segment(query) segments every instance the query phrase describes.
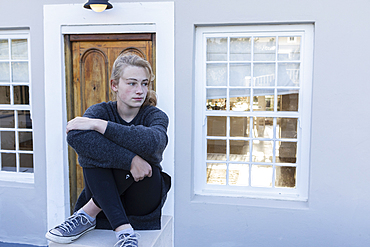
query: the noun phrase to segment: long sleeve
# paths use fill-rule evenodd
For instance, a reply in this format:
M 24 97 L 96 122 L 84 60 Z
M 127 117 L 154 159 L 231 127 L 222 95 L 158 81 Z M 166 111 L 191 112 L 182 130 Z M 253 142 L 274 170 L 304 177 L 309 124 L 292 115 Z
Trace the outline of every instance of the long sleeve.
M 77 152 L 79 162 L 82 167 L 92 167 L 94 166 L 106 168 L 117 168 L 126 170 L 130 170 L 132 160 L 136 154 L 116 144 L 109 140 L 101 134 L 95 131 L 89 130 L 72 130 L 67 135 L 67 143 Z M 109 114 L 109 110 L 105 104 L 99 104 L 88 108 L 84 115 L 85 117 L 101 119 L 108 121 L 110 117 Z
M 68 133 L 67 137 L 67 141 L 70 146 L 75 150 L 78 155 L 78 159 L 81 166 L 84 167 L 95 166 L 105 168 L 117 168 L 126 170 L 130 170 L 131 166 L 131 162 L 136 154 L 116 144 L 109 140 L 99 133 L 95 131 L 91 131 L 73 130 Z
M 104 136 L 114 143 L 135 153 L 150 163 L 159 163 L 162 158 L 162 154 L 168 142 L 167 132 L 168 118 L 165 113 L 154 107 L 149 114 L 145 115 L 144 124 L 147 126 L 141 125 L 133 125 L 127 126 L 109 121 L 105 132 Z

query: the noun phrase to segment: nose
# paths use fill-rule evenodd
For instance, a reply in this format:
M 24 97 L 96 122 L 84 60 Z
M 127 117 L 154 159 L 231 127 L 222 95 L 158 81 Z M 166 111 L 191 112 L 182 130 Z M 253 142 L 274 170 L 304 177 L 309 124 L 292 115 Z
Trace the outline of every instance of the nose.
M 143 94 L 144 91 L 142 86 L 140 85 L 138 85 L 136 89 L 136 93 L 139 94 Z

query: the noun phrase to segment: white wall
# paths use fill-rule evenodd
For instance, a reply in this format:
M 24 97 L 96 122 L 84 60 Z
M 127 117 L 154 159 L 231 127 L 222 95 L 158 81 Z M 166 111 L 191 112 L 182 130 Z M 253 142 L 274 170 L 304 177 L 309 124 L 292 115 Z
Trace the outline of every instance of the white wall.
M 175 188 L 175 246 L 357 246 L 368 246 L 370 242 L 370 215 L 368 182 L 370 177 L 369 154 L 370 145 L 365 138 L 370 136 L 367 128 L 370 118 L 367 102 L 369 92 L 370 64 L 368 59 L 370 51 L 367 41 L 369 39 L 370 1 L 295 1 L 291 0 L 279 1 L 274 0 L 244 1 L 187 0 L 175 2 L 176 32 L 176 68 L 176 103 Z M 299 23 L 301 22 L 315 23 L 314 66 L 310 187 L 308 203 L 297 204 L 272 201 L 238 199 L 233 202 L 216 198 L 205 198 L 193 197 L 192 186 L 192 140 L 191 135 L 193 128 L 192 116 L 194 111 L 191 107 L 187 107 L 193 98 L 194 74 L 194 25 L 283 23 Z
M 171 120 L 175 125 L 175 246 L 331 246 L 367 246 L 370 242 L 370 202 L 368 189 L 370 145 L 365 138 L 370 136 L 367 126 L 370 120 L 366 103 L 368 97 L 370 72 L 368 38 L 369 40 L 370 4 L 369 0 L 339 1 L 317 0 L 310 1 L 274 0 L 248 1 L 244 0 L 175 0 L 175 118 Z M 310 186 L 308 203 L 304 204 L 251 200 L 235 200 L 234 205 L 223 201 L 192 197 L 192 152 L 193 110 L 192 105 L 194 82 L 194 25 L 282 23 L 293 23 L 297 22 L 315 22 L 315 38 Z M 42 0 L 28 1 L 14 0 L 5 8 L 0 8 L 0 28 L 30 27 L 31 46 L 35 143 L 35 184 L 30 186 L 0 181 L 0 241 L 47 245 L 43 235 L 47 229 L 46 204 L 46 175 L 44 89 L 44 53 L 43 4 L 84 3 L 80 0 Z M 27 230 L 19 232 L 20 227 Z

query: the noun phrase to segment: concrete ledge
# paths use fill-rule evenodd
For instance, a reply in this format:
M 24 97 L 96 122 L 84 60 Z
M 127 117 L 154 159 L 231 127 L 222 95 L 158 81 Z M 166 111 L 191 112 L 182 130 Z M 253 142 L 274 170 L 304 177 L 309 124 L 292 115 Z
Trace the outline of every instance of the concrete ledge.
M 139 247 L 172 247 L 173 244 L 172 231 L 173 220 L 171 216 L 162 216 L 162 229 L 160 230 L 140 231 L 136 231 L 142 236 L 139 240 Z M 113 247 L 117 241 L 114 232 L 110 230 L 101 230 L 97 229 L 89 232 L 84 235 L 80 238 L 74 242 L 70 244 L 59 244 L 52 242 L 49 243 L 49 247 L 60 247 L 64 246 L 73 247 Z

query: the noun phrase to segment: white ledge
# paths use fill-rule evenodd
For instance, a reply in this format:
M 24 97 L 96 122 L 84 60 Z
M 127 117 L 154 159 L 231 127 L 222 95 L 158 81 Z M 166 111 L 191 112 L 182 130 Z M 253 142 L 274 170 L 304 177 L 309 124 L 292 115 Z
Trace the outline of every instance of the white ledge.
M 173 221 L 171 216 L 162 216 L 162 226 L 161 230 L 136 231 L 141 235 L 139 242 L 139 247 L 173 247 L 172 228 Z M 49 243 L 49 247 L 60 247 L 64 246 L 73 247 L 113 247 L 117 241 L 115 234 L 112 230 L 104 230 L 96 229 L 87 233 L 80 238 L 74 242 L 70 244 L 60 244 L 52 242 Z

